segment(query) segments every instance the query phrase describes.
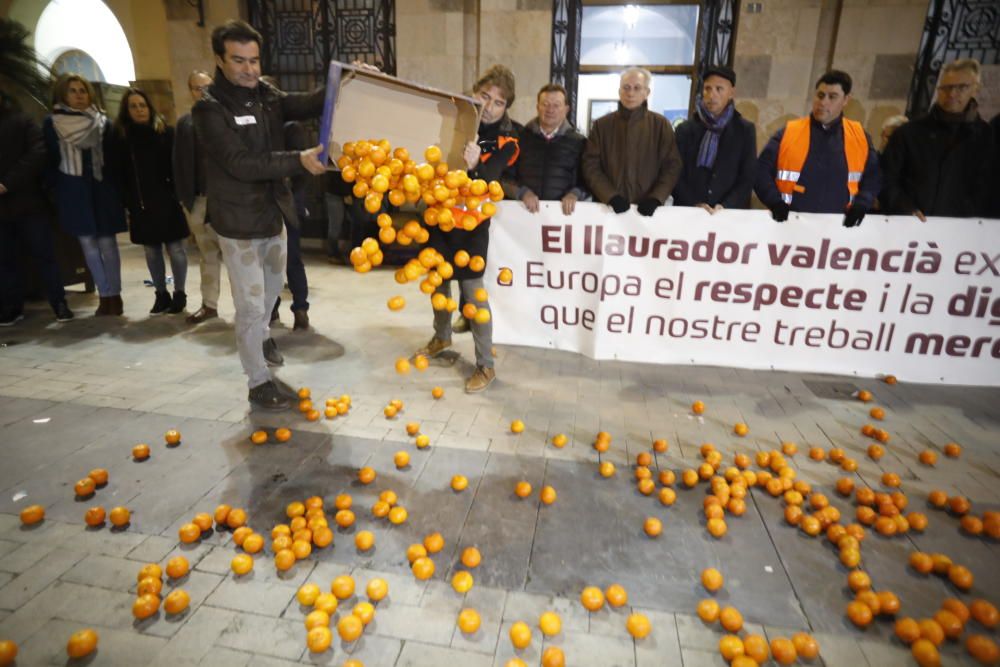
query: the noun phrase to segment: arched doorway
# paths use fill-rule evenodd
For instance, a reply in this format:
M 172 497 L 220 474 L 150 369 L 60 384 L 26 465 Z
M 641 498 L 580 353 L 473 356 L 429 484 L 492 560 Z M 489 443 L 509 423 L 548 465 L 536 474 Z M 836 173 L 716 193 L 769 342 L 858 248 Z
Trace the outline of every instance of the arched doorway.
M 101 77 L 94 80 L 127 87 L 135 78 L 135 66 L 129 42 L 121 25 L 106 4 L 100 0 L 51 0 L 41 11 L 34 29 L 34 46 L 41 59 L 51 65 L 67 60 L 82 64 L 92 61 L 94 70 Z

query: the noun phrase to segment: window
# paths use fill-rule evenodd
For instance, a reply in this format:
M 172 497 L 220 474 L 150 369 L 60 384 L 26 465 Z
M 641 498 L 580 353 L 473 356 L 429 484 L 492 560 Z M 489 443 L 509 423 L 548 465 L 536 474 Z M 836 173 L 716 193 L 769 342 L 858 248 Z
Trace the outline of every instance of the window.
M 698 4 L 628 4 L 616 3 L 588 4 L 583 7 L 580 50 L 580 69 L 576 115 L 577 126 L 586 133 L 595 119 L 617 108 L 619 78 L 622 71 L 628 66 L 642 66 L 654 73 L 648 104 L 650 109 L 662 114 L 675 123 L 686 118 L 690 107 L 695 66 L 699 8 Z

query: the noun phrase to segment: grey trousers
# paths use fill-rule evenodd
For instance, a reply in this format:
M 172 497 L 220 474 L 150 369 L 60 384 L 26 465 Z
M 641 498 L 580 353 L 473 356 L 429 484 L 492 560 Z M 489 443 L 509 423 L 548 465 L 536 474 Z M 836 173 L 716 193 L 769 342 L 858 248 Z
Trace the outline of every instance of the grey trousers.
M 219 237 L 209 224 L 205 222 L 207 210 L 207 197 L 198 195 L 195 200 L 191 211 L 186 211 L 189 228 L 192 234 L 200 256 L 199 266 L 200 272 L 202 305 L 217 310 L 220 291 L 222 255 L 220 250 Z
M 492 331 L 493 327 L 492 319 L 485 324 L 479 324 L 474 321 L 470 321 L 470 326 L 474 341 L 476 361 L 478 367 L 492 368 L 494 364 L 492 353 Z M 450 341 L 452 337 L 452 315 L 446 310 L 434 311 L 434 324 L 435 336 L 441 340 Z M 484 282 L 482 278 L 458 281 L 464 301 L 473 304 L 478 308 L 489 308 L 488 302 L 480 302 L 475 299 L 474 294 L 477 289 L 484 287 Z M 434 291 L 451 299 L 451 286 L 452 280 L 446 280 Z
M 270 316 L 284 282 L 287 250 L 284 228 L 279 236 L 251 240 L 217 237 L 229 278 L 235 310 L 235 328 L 238 352 L 245 373 L 248 377 L 248 386 L 252 388 L 269 381 L 272 377 L 263 354 L 263 343 L 270 337 L 269 326 Z

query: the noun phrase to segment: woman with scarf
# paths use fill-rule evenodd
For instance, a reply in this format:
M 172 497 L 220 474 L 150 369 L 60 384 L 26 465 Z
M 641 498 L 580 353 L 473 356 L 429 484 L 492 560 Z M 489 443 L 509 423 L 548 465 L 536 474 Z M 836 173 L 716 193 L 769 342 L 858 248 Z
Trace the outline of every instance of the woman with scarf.
M 710 213 L 726 208 L 745 209 L 749 208 L 756 171 L 756 132 L 754 124 L 744 119 L 735 109 L 733 100 L 735 93 L 735 73 L 729 67 L 713 66 L 706 70 L 694 117 L 680 124 L 676 131 L 676 138 L 683 165 L 682 172 L 673 192 L 675 206 L 699 206 Z
M 53 113 L 44 120 L 43 131 L 47 152 L 47 180 L 54 189 L 59 222 L 66 231 L 78 238 L 87 264 L 99 294 L 100 304 L 95 314 L 99 316 L 123 314 L 120 258 L 115 235 L 126 230 L 124 210 L 118 186 L 115 144 L 109 119 L 97 105 L 92 85 L 80 75 L 64 74 L 56 82 L 53 95 Z
M 189 234 L 184 214 L 175 194 L 172 165 L 173 131 L 156 112 L 147 94 L 139 89 L 130 87 L 123 96 L 114 131 L 121 141 L 122 167 L 121 180 L 125 204 L 129 214 L 130 241 L 144 246 L 146 261 L 156 293 L 150 315 L 182 313 L 186 306 L 185 286 L 187 263 L 184 241 Z M 167 290 L 163 249 L 165 245 L 169 257 L 174 284 L 173 297 Z

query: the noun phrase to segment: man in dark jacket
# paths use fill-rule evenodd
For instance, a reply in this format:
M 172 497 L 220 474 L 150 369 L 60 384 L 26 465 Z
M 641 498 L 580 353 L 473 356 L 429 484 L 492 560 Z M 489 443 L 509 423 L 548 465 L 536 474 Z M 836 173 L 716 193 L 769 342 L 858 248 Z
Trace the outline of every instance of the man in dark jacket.
M 189 228 L 199 251 L 200 288 L 202 300 L 200 308 L 185 319 L 189 323 L 195 324 L 218 316 L 218 302 L 220 290 L 222 257 L 217 235 L 206 218 L 207 210 L 204 157 L 195 136 L 192 114 L 185 114 L 178 119 L 175 134 L 173 158 L 174 181 L 177 197 L 185 210 Z M 197 103 L 211 84 L 213 79 L 204 71 L 196 70 L 189 75 L 188 85 L 193 101 Z
M 849 102 L 852 85 L 852 78 L 846 72 L 831 70 L 820 77 L 816 84 L 810 116 L 790 121 L 770 139 L 758 159 L 755 190 L 762 203 L 769 208 L 775 221 L 784 223 L 791 211 L 818 213 L 844 214 L 843 227 L 859 226 L 865 215 L 873 206 L 881 188 L 881 178 L 877 150 L 860 123 L 844 118 L 843 111 Z
M 25 114 L 18 110 L 10 99 L 0 92 L 0 326 L 10 326 L 23 318 L 23 276 L 19 273 L 18 261 L 21 242 L 25 245 L 33 257 L 45 286 L 48 299 L 58 321 L 65 322 L 73 319 L 74 315 L 67 305 L 61 275 L 53 253 L 53 247 L 49 225 L 49 211 L 42 193 L 42 176 L 46 159 L 46 152 L 40 127 Z
M 511 179 L 516 190 L 513 194 L 533 213 L 539 211 L 539 201 L 560 201 L 564 215 L 573 214 L 576 201 L 586 196 L 580 175 L 580 159 L 587 139 L 570 125 L 567 119 L 569 109 L 565 88 L 557 84 L 547 84 L 541 88 L 537 96 L 537 106 L 538 116 L 527 123 L 520 134 L 520 156 L 512 168 Z
M 290 397 L 282 392 L 267 367 L 284 363 L 269 330 L 269 317 L 283 284 L 286 264 L 286 242 L 283 223 L 299 224 L 287 178 L 305 173 L 322 174 L 326 167 L 317 159 L 321 146 L 302 151 L 285 151 L 283 122 L 317 117 L 323 110 L 323 90 L 307 94 L 285 94 L 260 81 L 260 34 L 243 21 L 230 21 L 212 31 L 212 45 L 217 64 L 214 81 L 192 111 L 198 141 L 204 150 L 209 219 L 218 235 L 233 294 L 238 352 L 250 385 L 249 401 L 257 406 L 282 410 L 290 405 Z
M 885 185 L 880 198 L 884 212 L 900 214 L 912 214 L 923 220 L 929 215 L 959 217 L 987 216 L 990 206 L 989 201 L 999 186 L 994 179 L 991 183 L 993 152 L 993 130 L 979 115 L 975 98 L 980 86 L 979 62 L 966 58 L 950 63 L 942 68 L 935 102 L 927 114 L 900 127 L 891 137 L 883 157 Z
M 647 104 L 652 76 L 649 71 L 641 68 L 629 68 L 621 75 L 618 110 L 594 121 L 582 159 L 582 171 L 586 182 L 595 199 L 607 204 L 617 213 L 624 213 L 633 204 L 637 204 L 638 213 L 650 217 L 659 206 L 663 205 L 672 192 L 681 172 L 681 161 L 672 127 L 663 115 L 649 110 Z
M 712 66 L 707 69 L 703 77 L 701 96 L 697 103 L 694 117 L 680 124 L 676 131 L 677 142 L 683 165 L 680 177 L 673 192 L 675 206 L 699 206 L 712 214 L 726 208 L 737 209 L 749 209 L 757 165 L 756 132 L 754 124 L 744 119 L 735 108 L 733 100 L 735 93 L 735 72 L 727 66 Z

